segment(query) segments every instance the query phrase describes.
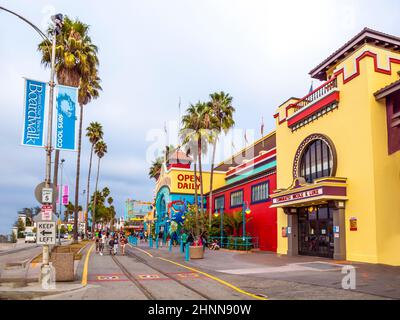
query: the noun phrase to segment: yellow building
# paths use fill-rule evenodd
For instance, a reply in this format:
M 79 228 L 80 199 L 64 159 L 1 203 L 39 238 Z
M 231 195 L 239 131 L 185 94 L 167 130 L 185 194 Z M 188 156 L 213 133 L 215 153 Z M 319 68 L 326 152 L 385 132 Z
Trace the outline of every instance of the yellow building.
M 400 203 L 399 199 L 400 183 L 400 85 L 399 77 L 400 65 L 400 38 L 369 29 L 365 29 L 310 72 L 311 77 L 324 81 L 323 85 L 301 99 L 291 98 L 278 107 L 276 114 L 277 174 L 277 191 L 272 195 L 273 207 L 278 208 L 278 253 L 292 255 L 302 254 L 329 257 L 334 259 L 386 264 L 400 266 Z
M 157 234 L 160 230 L 164 231 L 168 230 L 173 222 L 182 223 L 182 215 L 188 204 L 193 204 L 195 196 L 195 177 L 194 172 L 191 168 L 191 163 L 192 159 L 183 152 L 179 150 L 175 150 L 168 158 L 168 160 L 163 164 L 159 175 L 157 179 L 155 190 L 155 216 L 153 213 L 153 220 L 155 224 Z M 204 195 L 209 192 L 210 184 L 210 172 L 204 170 L 201 176 L 198 170 L 196 174 L 197 178 L 198 199 L 200 202 L 200 179 L 203 179 L 203 189 Z M 225 184 L 225 172 L 214 171 L 213 188 L 219 188 Z M 168 232 L 164 232 L 165 238 Z M 203 199 L 205 204 L 205 195 Z

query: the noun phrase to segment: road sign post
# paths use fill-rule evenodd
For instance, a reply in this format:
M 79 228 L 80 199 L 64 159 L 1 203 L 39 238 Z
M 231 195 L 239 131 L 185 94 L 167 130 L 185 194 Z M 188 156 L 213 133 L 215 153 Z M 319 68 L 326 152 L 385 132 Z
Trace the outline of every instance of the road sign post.
M 56 241 L 56 222 L 50 221 L 42 221 L 37 224 L 37 244 L 48 245 L 55 245 Z
M 51 188 L 43 188 L 42 191 L 42 203 L 52 203 L 53 201 L 53 189 Z

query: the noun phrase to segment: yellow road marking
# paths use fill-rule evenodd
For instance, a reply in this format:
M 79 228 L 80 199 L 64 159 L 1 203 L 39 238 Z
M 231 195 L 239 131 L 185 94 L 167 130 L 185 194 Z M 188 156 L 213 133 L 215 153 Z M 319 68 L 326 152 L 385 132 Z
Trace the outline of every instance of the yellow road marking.
M 130 247 L 138 250 L 150 256 L 150 257 L 154 257 L 152 254 L 146 251 L 139 248 L 133 246 L 129 244 L 128 244 Z
M 82 276 L 82 280 L 81 284 L 84 286 L 88 285 L 87 284 L 88 267 L 89 259 L 91 252 L 94 247 L 94 242 L 88 251 L 86 255 L 84 267 Z
M 214 280 L 234 290 L 243 294 L 259 300 L 268 300 L 267 298 L 261 297 L 245 291 L 223 280 L 201 271 L 181 264 L 164 258 L 158 257 L 157 258 L 171 263 L 182 267 L 192 271 L 196 272 Z

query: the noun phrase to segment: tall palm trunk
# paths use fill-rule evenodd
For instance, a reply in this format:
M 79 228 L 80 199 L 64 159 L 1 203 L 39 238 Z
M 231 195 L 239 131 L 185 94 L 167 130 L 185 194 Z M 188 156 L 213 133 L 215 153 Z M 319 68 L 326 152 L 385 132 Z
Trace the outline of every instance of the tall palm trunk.
M 201 211 L 201 215 L 204 216 L 203 197 L 204 199 L 203 185 L 202 166 L 201 158 L 202 156 L 202 150 L 201 137 L 198 141 L 198 156 L 199 166 L 200 184 L 200 195 L 201 193 L 200 201 L 201 201 L 200 205 Z
M 86 209 L 85 226 L 86 234 L 87 236 L 88 228 L 88 208 L 89 204 L 90 188 L 90 181 L 91 173 L 92 159 L 94 147 L 94 144 L 92 144 L 91 149 L 89 167 L 88 177 L 87 184 L 87 188 L 86 190 L 87 194 L 86 205 Z
M 94 232 L 94 228 L 96 216 L 96 205 L 97 197 L 98 181 L 99 177 L 100 163 L 101 158 L 99 156 L 98 160 L 98 164 L 96 180 L 95 189 L 93 204 L 92 213 L 92 235 Z
M 209 201 L 209 230 L 211 230 L 212 216 L 213 200 L 213 184 L 214 166 L 215 158 L 217 142 L 217 137 L 216 137 L 213 145 L 213 149 L 211 166 L 210 177 L 210 182 Z
M 74 218 L 74 222 L 73 235 L 74 241 L 78 241 L 78 220 L 79 198 L 79 187 L 80 169 L 81 147 L 82 134 L 83 112 L 83 106 L 84 105 L 80 104 L 80 118 L 79 125 L 78 144 L 77 165 L 76 178 L 75 193 L 75 197 Z
M 198 225 L 198 199 L 197 182 L 197 163 L 195 158 L 194 160 L 194 181 L 195 187 L 194 185 L 195 191 L 195 196 L 194 200 L 196 213 L 196 229 L 195 231 L 197 235 L 198 233 L 199 228 Z

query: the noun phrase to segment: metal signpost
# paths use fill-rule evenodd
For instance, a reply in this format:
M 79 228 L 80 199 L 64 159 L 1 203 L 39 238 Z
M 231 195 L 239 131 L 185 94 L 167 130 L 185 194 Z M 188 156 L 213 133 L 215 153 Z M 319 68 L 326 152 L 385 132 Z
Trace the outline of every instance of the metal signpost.
M 56 222 L 50 221 L 42 221 L 37 223 L 37 244 L 46 245 L 55 245 L 56 241 Z
M 51 59 L 51 71 L 49 85 L 49 102 L 48 115 L 47 138 L 47 142 L 45 146 L 46 154 L 46 172 L 44 185 L 37 186 L 35 190 L 35 195 L 37 200 L 44 205 L 52 205 L 52 197 L 55 196 L 54 188 L 51 182 L 51 155 L 53 150 L 52 141 L 53 102 L 54 98 L 55 76 L 56 44 L 56 36 L 60 34 L 63 22 L 63 14 L 57 14 L 51 17 L 54 24 L 51 31 L 52 35 L 52 41 L 35 25 L 25 18 L 10 10 L 0 6 L 0 10 L 3 10 L 18 17 L 20 19 L 31 26 L 35 31 L 39 33 L 42 38 L 52 43 L 51 52 L 50 51 L 50 47 L 47 45 Z M 43 244 L 43 262 L 39 281 L 42 281 L 42 288 L 44 284 L 42 278 L 49 278 L 50 276 L 51 269 L 49 265 L 49 250 L 48 243 Z M 38 139 L 35 135 L 29 135 L 30 141 L 26 145 L 43 146 L 42 138 Z M 33 85 L 36 90 L 31 94 L 42 92 L 40 82 Z

